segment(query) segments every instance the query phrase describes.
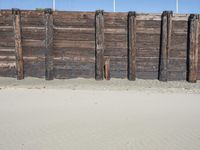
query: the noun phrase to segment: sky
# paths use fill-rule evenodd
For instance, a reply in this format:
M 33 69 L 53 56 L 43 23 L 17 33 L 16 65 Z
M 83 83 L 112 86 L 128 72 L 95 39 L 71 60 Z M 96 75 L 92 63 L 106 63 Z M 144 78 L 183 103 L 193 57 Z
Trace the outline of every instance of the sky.
M 159 13 L 165 10 L 171 10 L 175 12 L 176 10 L 176 0 L 116 0 L 116 11 L 121 12 L 135 11 L 139 12 L 158 13 Z M 75 11 L 94 11 L 98 9 L 102 9 L 105 11 L 109 11 L 107 12 L 113 11 L 113 0 L 56 0 L 56 9 L 58 10 Z M 0 9 L 9 9 L 14 8 L 25 9 L 46 8 L 52 8 L 52 0 L 0 0 Z M 179 0 L 179 13 L 200 13 L 200 0 Z

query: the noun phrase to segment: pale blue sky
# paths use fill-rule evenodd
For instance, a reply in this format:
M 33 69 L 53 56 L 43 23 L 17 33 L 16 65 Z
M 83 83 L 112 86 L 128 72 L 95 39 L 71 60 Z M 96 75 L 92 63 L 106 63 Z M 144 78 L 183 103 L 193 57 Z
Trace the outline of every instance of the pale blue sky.
M 164 10 L 172 10 L 175 12 L 176 8 L 175 6 L 176 2 L 175 1 L 177 0 L 116 0 L 116 11 L 123 12 L 133 11 L 142 12 L 161 12 Z M 97 9 L 102 9 L 106 11 L 111 11 L 113 10 L 112 3 L 113 0 L 56 0 L 56 9 L 60 10 L 77 11 L 94 11 Z M 52 0 L 0 0 L 0 9 L 7 9 L 14 8 L 27 9 L 44 8 L 48 8 L 52 7 Z M 182 13 L 200 13 L 200 0 L 179 0 L 179 12 Z

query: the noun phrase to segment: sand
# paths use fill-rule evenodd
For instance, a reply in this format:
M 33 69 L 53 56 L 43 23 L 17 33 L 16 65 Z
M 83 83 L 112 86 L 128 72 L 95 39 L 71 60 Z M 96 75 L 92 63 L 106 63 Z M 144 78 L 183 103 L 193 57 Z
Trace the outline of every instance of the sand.
M 14 79 L 4 78 L 0 78 L 0 150 L 199 150 L 200 144 L 200 83 L 194 84 L 190 84 L 186 82 L 170 82 L 166 83 L 150 80 L 149 81 L 139 80 L 135 82 L 130 82 L 126 80 L 116 80 L 97 82 L 93 80 L 78 79 L 70 80 L 56 80 L 48 82 L 41 79 L 35 79 L 31 78 L 21 81 L 17 81 Z

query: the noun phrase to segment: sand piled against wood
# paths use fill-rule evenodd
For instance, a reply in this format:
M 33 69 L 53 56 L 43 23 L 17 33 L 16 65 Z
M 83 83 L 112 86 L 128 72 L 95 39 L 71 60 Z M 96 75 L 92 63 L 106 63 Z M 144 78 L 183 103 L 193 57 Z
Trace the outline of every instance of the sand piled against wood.
M 173 82 L 163 83 L 156 81 L 149 81 L 139 80 L 135 82 L 131 82 L 124 80 L 116 80 L 97 82 L 93 80 L 85 80 L 81 79 L 71 80 L 56 80 L 48 82 L 40 79 L 28 79 L 21 81 L 17 81 L 13 79 L 0 78 L 0 84 L 1 88 L 0 93 L 0 150 L 199 150 L 200 144 L 200 84 L 190 84 L 186 82 Z
M 185 81 L 175 81 L 161 82 L 157 80 L 144 80 L 138 79 L 135 81 L 129 81 L 126 79 L 112 79 L 109 81 L 104 80 L 102 81 L 95 81 L 95 79 L 76 79 L 60 80 L 56 79 L 49 81 L 43 80 L 45 79 L 31 78 L 27 78 L 23 80 L 17 80 L 13 78 L 1 78 L 0 76 L 0 87 L 1 89 L 10 88 L 17 88 L 38 89 L 59 89 L 80 90 L 122 90 L 129 91 L 127 90 L 142 91 L 150 92 L 181 93 L 199 93 L 200 95 L 200 80 L 196 83 L 189 83 Z

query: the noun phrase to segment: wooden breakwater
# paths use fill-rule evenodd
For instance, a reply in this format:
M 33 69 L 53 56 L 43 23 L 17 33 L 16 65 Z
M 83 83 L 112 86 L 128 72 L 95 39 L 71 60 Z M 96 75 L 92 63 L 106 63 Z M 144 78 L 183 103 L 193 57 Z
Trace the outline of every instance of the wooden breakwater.
M 99 11 L 93 12 L 70 12 L 58 11 L 52 12 L 50 8 L 43 11 L 35 11 L 14 9 L 12 10 L 0 10 L 0 76 L 7 77 L 15 77 L 19 80 L 29 76 L 31 77 L 46 78 L 48 81 L 55 78 L 60 79 L 75 78 L 79 77 L 88 78 L 94 78 L 98 80 L 114 78 L 127 78 L 134 81 L 136 78 L 147 79 L 159 79 L 160 81 L 177 80 L 187 80 L 190 82 L 196 82 L 200 77 L 200 15 L 194 14 L 174 14 L 170 11 L 166 11 L 161 14 L 139 14 L 135 12 L 123 13 L 115 13 Z

